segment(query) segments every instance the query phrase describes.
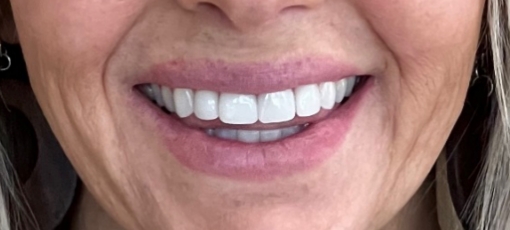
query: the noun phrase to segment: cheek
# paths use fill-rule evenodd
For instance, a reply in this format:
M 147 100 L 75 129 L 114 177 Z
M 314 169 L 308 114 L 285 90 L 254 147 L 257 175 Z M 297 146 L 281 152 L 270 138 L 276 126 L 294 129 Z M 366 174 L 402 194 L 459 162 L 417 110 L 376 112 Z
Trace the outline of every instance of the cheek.
M 116 145 L 119 141 L 112 138 L 116 136 L 112 113 L 106 93 L 104 73 L 107 61 L 115 50 L 116 46 L 143 8 L 140 4 L 146 1 L 84 1 L 80 0 L 68 1 L 45 0 L 35 1 L 13 0 L 12 4 L 32 87 L 44 114 L 70 160 L 75 163 L 78 171 L 101 173 L 105 175 L 116 175 L 117 172 L 108 166 L 102 165 L 112 161 L 104 158 L 119 156 L 121 152 L 108 155 L 93 155 L 89 153 L 99 153 L 106 149 L 119 149 Z M 95 168 L 87 171 L 80 167 Z M 106 172 L 100 170 L 111 170 Z
M 417 189 L 416 184 L 408 183 L 423 181 L 435 162 L 462 108 L 467 90 L 477 45 L 484 4 L 483 0 L 456 0 L 450 1 L 434 0 L 430 1 L 412 0 L 377 1 L 362 0 L 356 3 L 389 52 L 388 67 L 389 76 L 380 79 L 388 109 L 392 119 L 391 131 L 392 173 L 396 182 L 391 186 L 389 194 L 400 194 L 385 199 L 385 206 L 390 208 L 394 204 L 402 203 L 403 191 L 409 192 L 408 197 Z
M 74 57 L 79 54 L 81 60 L 96 58 L 105 59 L 106 54 L 112 51 L 125 32 L 135 20 L 144 7 L 142 5 L 147 1 L 136 1 L 132 0 L 122 1 L 88 1 L 84 0 L 68 1 L 44 0 L 40 1 L 20 0 L 12 0 L 14 10 L 19 28 L 24 35 L 23 45 L 29 41 L 35 42 L 42 46 L 46 46 L 45 50 L 51 50 L 53 53 L 58 52 L 59 56 Z
M 64 94 L 69 93 L 73 90 L 81 91 L 85 89 L 77 87 L 87 85 L 91 86 L 101 84 L 106 63 L 114 51 L 117 45 L 143 8 L 144 1 L 88 1 L 84 0 L 68 1 L 46 0 L 37 1 L 23 0 L 12 0 L 13 10 L 28 66 L 32 84 L 41 101 L 51 101 L 44 98 L 51 96 L 49 89 L 60 91 Z M 71 92 L 78 95 L 81 93 Z
M 430 1 L 416 0 L 372 1 L 367 0 L 363 0 L 358 3 L 363 13 L 373 26 L 374 31 L 378 34 L 389 49 L 400 56 L 408 56 L 416 58 L 421 56 L 425 56 L 430 52 L 437 52 L 440 48 L 444 54 L 451 50 L 458 50 L 457 45 L 463 46 L 472 44 L 477 42 L 476 36 L 478 35 L 480 22 L 484 5 L 484 0 L 454 0 L 450 1 L 434 0 Z
M 369 1 L 363 0 L 357 3 L 378 35 L 390 52 L 393 62 L 388 66 L 395 66 L 394 72 L 399 78 L 394 78 L 392 84 L 388 84 L 388 93 L 400 102 L 395 104 L 401 112 L 423 119 L 424 111 L 435 112 L 446 112 L 443 110 L 460 110 L 470 76 L 476 50 L 485 0 L 454 0 L 450 1 L 434 0 L 430 1 L 418 0 Z M 421 111 L 414 115 L 411 111 Z
M 398 113 L 422 119 L 425 111 L 432 112 L 440 112 L 444 110 L 460 110 L 470 76 L 476 50 L 485 0 L 454 0 L 450 1 L 434 0 L 407 0 L 375 1 L 363 0 L 356 3 L 377 34 L 389 51 L 391 56 L 389 66 L 394 68 L 391 72 L 400 77 L 385 79 L 387 93 L 399 102 L 394 104 Z M 413 115 L 411 111 L 420 111 L 420 113 Z
M 133 0 L 121 1 L 95 1 L 79 0 L 69 1 L 47 0 L 34 1 L 26 0 L 11 0 L 14 14 L 27 65 L 32 86 L 42 108 L 49 121 L 56 124 L 64 122 L 63 120 L 70 119 L 69 122 L 81 116 L 87 116 L 82 111 L 100 111 L 97 109 L 85 108 L 93 103 L 83 103 L 91 100 L 104 101 L 104 77 L 105 65 L 125 33 L 136 19 L 146 2 Z M 73 132 L 70 127 L 57 126 L 55 130 L 57 134 Z M 90 131 L 92 126 L 81 127 Z M 94 99 L 88 95 L 98 95 Z

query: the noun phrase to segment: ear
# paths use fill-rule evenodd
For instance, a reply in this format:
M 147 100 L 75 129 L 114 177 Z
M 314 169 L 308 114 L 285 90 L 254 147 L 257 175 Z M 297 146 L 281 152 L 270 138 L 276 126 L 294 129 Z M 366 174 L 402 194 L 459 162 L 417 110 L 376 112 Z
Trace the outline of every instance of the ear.
M 14 44 L 19 42 L 17 33 L 16 28 L 13 17 L 12 10 L 10 3 L 10 0 L 0 0 L 0 40 L 11 44 Z

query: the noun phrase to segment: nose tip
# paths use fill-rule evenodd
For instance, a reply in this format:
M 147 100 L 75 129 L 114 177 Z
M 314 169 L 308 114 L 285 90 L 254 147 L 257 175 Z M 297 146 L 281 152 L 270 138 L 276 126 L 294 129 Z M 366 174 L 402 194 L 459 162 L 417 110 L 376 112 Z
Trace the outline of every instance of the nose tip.
M 232 24 L 239 29 L 246 29 L 262 25 L 276 18 L 285 11 L 293 9 L 310 9 L 315 7 L 325 0 L 177 0 L 181 5 L 184 8 L 188 10 L 197 11 L 198 8 L 206 6 L 206 8 L 211 9 L 215 8 L 222 12 L 223 15 L 227 17 Z

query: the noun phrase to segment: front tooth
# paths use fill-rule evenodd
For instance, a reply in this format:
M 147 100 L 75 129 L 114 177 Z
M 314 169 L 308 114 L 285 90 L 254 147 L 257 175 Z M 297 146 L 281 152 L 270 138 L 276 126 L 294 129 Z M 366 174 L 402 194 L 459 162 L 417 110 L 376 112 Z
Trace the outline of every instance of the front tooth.
M 175 106 L 171 89 L 167 87 L 163 86 L 161 90 L 161 92 L 164 104 L 167 110 L 171 112 L 175 112 Z
M 331 109 L 334 107 L 335 101 L 335 91 L 336 91 L 334 82 L 324 82 L 326 83 L 321 83 L 319 87 L 320 88 L 321 98 L 321 105 L 323 109 Z
M 293 135 L 297 133 L 301 130 L 301 127 L 299 126 L 293 126 L 289 127 L 281 129 L 282 134 L 281 135 L 282 139 L 283 138 Z
M 174 89 L 174 99 L 176 112 L 178 116 L 182 118 L 190 116 L 193 112 L 193 90 L 184 88 L 178 88 Z
M 242 142 L 249 143 L 256 143 L 260 142 L 260 131 L 254 130 L 238 130 L 237 135 L 237 139 Z
M 352 77 L 347 78 L 347 82 L 345 95 L 346 97 L 350 96 L 352 92 L 356 81 L 356 77 L 354 76 Z
M 258 119 L 257 104 L 257 99 L 255 95 L 247 95 L 227 93 L 221 93 L 219 101 L 219 117 L 222 122 L 230 124 L 251 124 L 256 123 Z
M 294 94 L 291 89 L 283 91 L 278 92 L 261 94 L 258 97 L 258 119 L 263 123 L 272 123 L 283 122 L 292 120 L 295 116 L 296 112 L 296 108 Z
M 298 116 L 302 117 L 306 117 L 311 116 L 317 114 L 320 110 L 321 106 L 320 93 L 319 88 L 317 84 L 309 84 L 311 85 L 300 86 L 295 89 L 296 111 Z
M 335 83 L 336 89 L 336 93 L 335 102 L 338 103 L 342 102 L 342 101 L 345 96 L 346 88 L 347 84 L 347 80 L 345 79 L 343 79 Z
M 214 135 L 219 138 L 223 139 L 232 140 L 237 140 L 237 130 L 233 129 L 215 129 L 214 131 Z
M 266 130 L 260 131 L 260 141 L 262 142 L 266 142 L 275 141 L 281 138 L 282 137 L 282 133 L 280 129 L 275 129 L 277 130 Z
M 214 120 L 218 118 L 218 103 L 219 97 L 217 92 L 204 90 L 200 90 L 195 92 L 194 110 L 195 114 L 196 117 L 203 120 Z
M 156 84 L 151 84 L 152 90 L 153 88 L 154 96 L 154 97 L 156 101 L 157 105 L 161 107 L 165 105 L 164 104 L 163 98 L 161 92 L 160 86 Z

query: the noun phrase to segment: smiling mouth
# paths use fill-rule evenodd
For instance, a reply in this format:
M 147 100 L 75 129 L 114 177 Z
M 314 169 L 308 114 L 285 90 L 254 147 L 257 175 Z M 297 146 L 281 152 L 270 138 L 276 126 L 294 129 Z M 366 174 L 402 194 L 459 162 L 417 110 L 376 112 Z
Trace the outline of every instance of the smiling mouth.
M 350 97 L 366 80 L 369 76 L 351 76 L 339 80 L 303 85 L 275 92 L 257 94 L 244 94 L 212 91 L 208 90 L 196 90 L 188 88 L 172 88 L 157 84 L 143 84 L 135 86 L 143 95 L 167 114 L 185 123 L 188 127 L 201 130 L 210 136 L 221 139 L 244 143 L 274 142 L 287 138 L 303 131 L 310 125 L 325 119 L 328 115 L 348 101 Z
M 353 121 L 364 106 L 366 99 L 370 100 L 373 95 L 369 93 L 375 84 L 380 66 L 366 66 L 361 68 L 347 61 L 340 61 L 326 57 L 305 57 L 272 62 L 236 63 L 210 59 L 188 60 L 172 60 L 152 66 L 147 72 L 134 78 L 129 84 L 132 88 L 129 101 L 140 122 L 154 128 L 155 136 L 168 151 L 164 152 L 187 168 L 207 175 L 225 177 L 238 180 L 259 181 L 288 176 L 314 168 L 327 160 L 341 149 L 353 125 Z

